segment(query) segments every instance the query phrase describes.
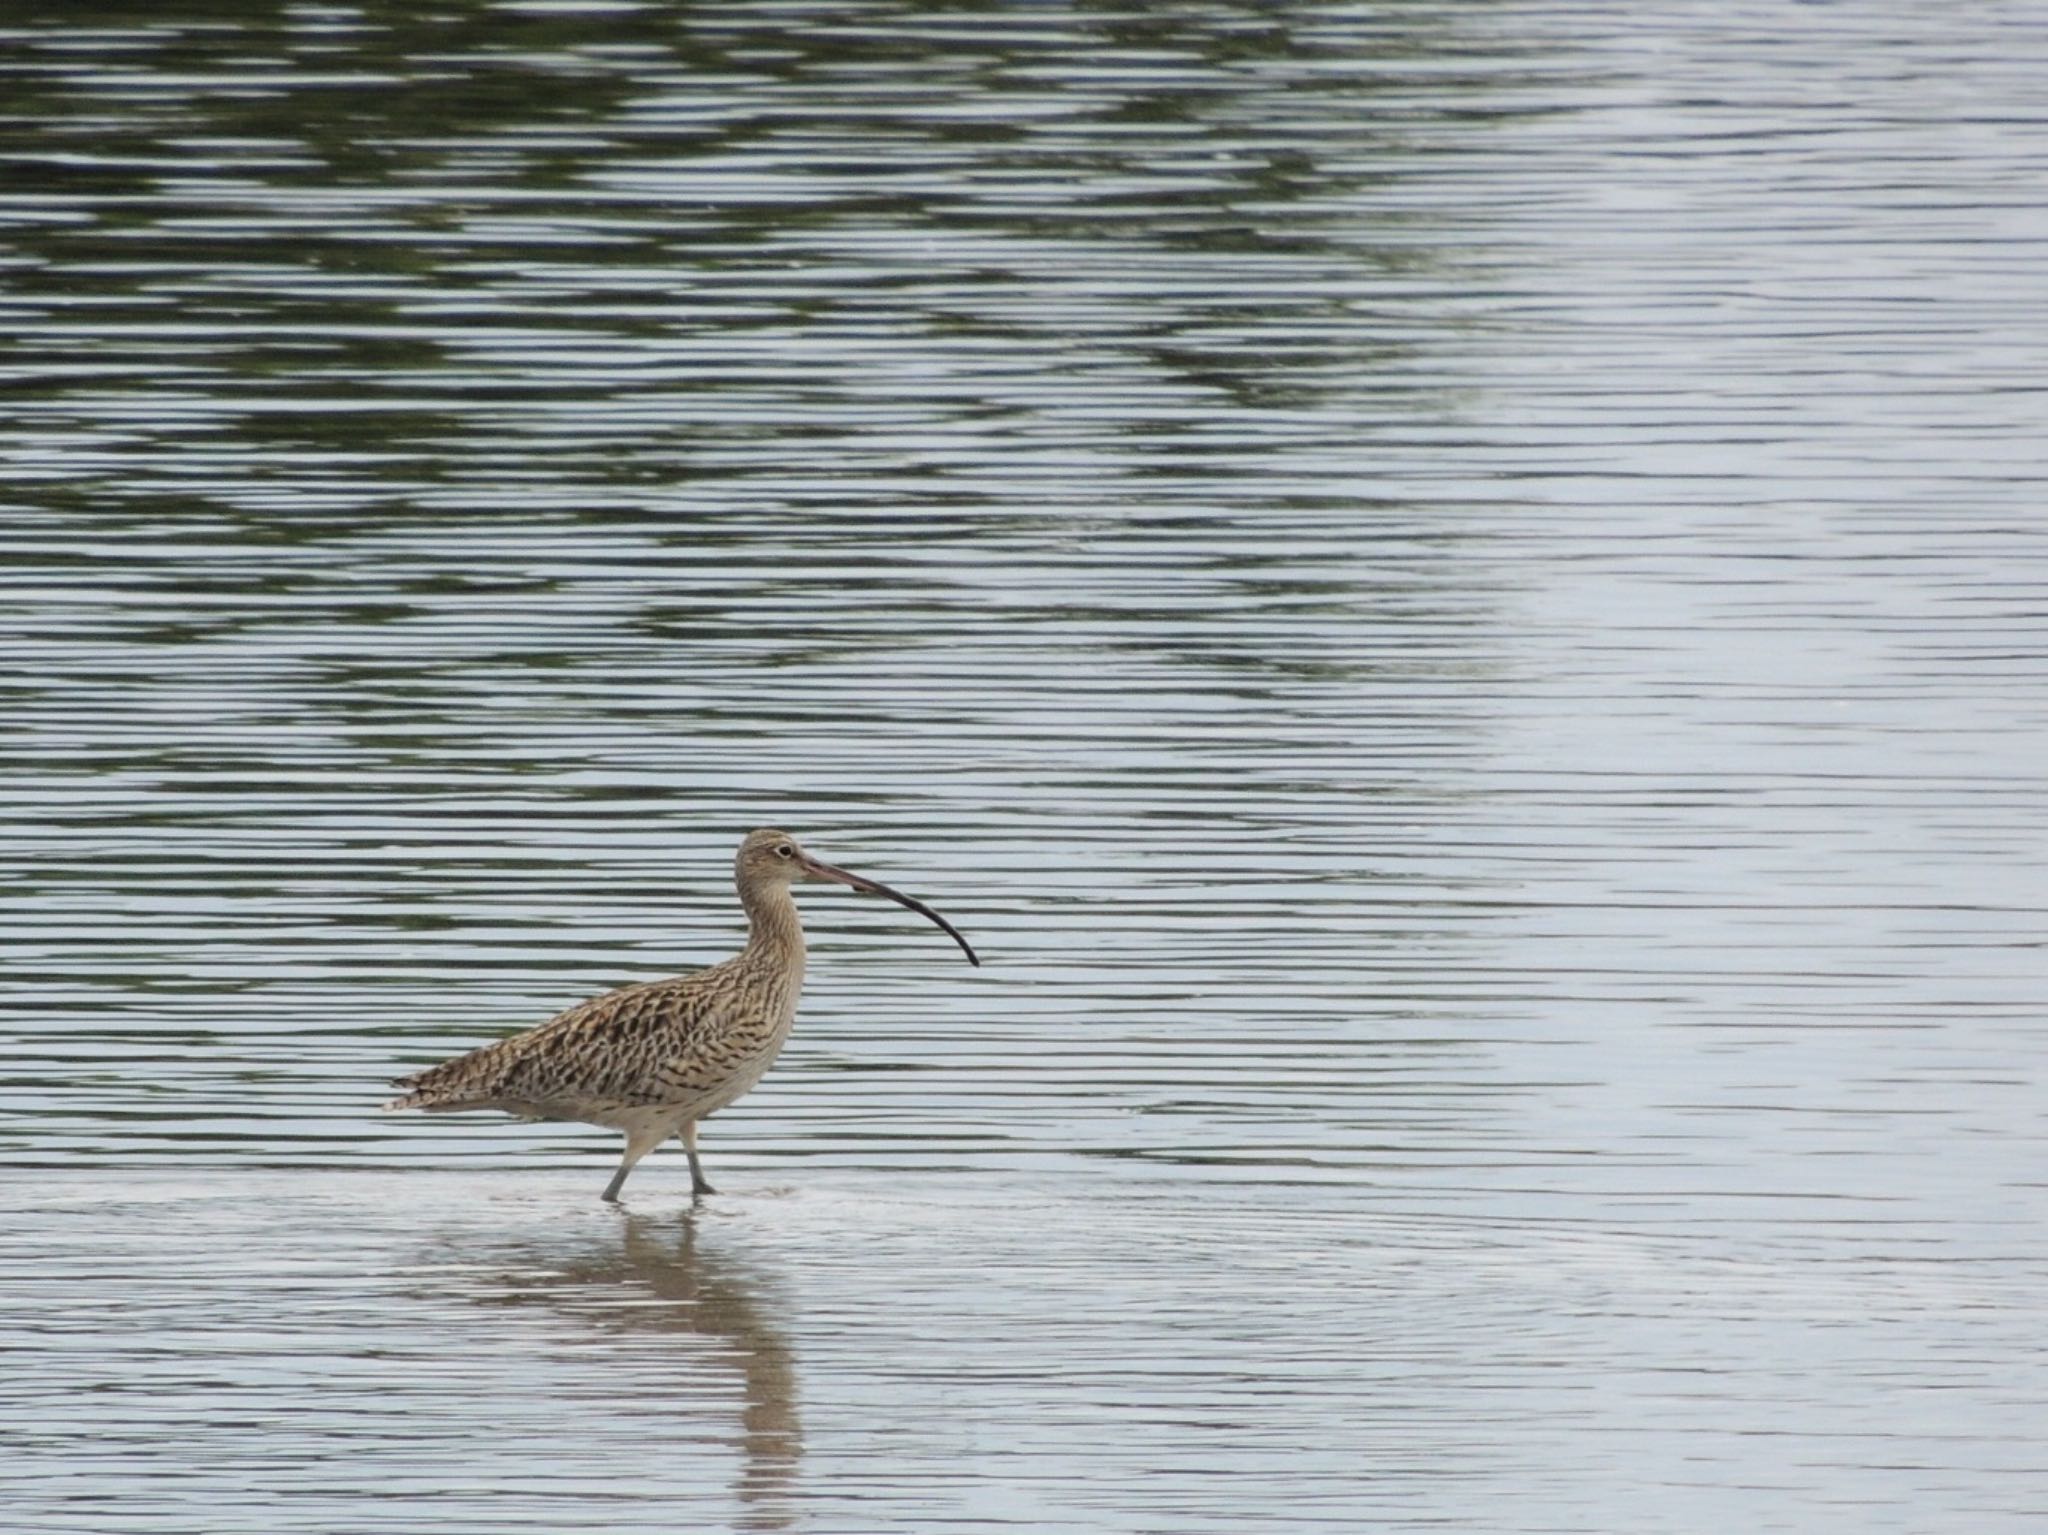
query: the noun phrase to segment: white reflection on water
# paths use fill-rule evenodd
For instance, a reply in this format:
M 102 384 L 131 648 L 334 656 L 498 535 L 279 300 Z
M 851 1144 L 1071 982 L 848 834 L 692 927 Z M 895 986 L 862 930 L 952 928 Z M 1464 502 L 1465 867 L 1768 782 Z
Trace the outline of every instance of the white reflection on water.
M 1511 1486 L 1528 1514 L 1507 1527 L 1658 1525 L 1680 1497 L 1689 1528 L 1753 1507 L 1760 1490 L 1884 1512 L 1974 1477 L 2027 1480 L 2032 1442 L 1999 1397 L 2037 1324 L 2040 1264 L 1962 1264 L 1885 1223 L 1507 1219 L 1450 1216 L 1383 1189 L 1249 1183 L 1226 1175 L 1028 1190 L 975 1175 L 818 1177 L 706 1206 L 619 1212 L 579 1199 L 575 1178 L 294 1171 L 205 1180 L 74 1178 L 7 1208 L 7 1228 L 38 1232 L 33 1253 L 11 1242 L 10 1504 L 63 1529 L 66 1497 L 101 1529 L 318 1527 L 491 1529 L 593 1518 L 635 1532 L 691 1521 L 766 1530 L 859 1519 L 885 1528 L 1003 1516 L 1059 1530 L 1158 1522 L 1197 1531 L 1358 1521 L 1487 1523 Z M 1900 1457 L 1906 1443 L 1942 1447 L 1949 1472 Z

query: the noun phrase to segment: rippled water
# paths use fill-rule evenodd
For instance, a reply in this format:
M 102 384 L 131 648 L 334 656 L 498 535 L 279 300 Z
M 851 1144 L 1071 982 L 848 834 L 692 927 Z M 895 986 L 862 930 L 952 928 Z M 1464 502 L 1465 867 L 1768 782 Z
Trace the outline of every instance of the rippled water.
M 2046 34 L 2034 6 L 1497 5 L 253 7 L 0 12 L 0 766 L 0 1039 L 0 1495 L 22 1531 L 1276 1529 L 2036 1531 L 2048 1515 L 2041 979 L 2048 730 Z M 642 1164 L 623 1212 L 595 1202 L 618 1148 L 592 1129 L 376 1117 L 386 1077 L 736 944 L 730 849 L 761 822 L 933 902 L 975 940 L 982 971 L 907 912 L 816 891 L 806 1006 L 780 1068 L 704 1136 L 720 1196 L 693 1210 L 673 1151 Z

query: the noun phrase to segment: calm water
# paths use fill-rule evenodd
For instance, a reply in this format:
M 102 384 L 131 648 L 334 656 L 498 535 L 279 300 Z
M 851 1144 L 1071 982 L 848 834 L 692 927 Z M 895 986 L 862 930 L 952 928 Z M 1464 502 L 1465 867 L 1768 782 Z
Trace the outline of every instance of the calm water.
M 2048 1178 L 2042 1100 L 2048 731 L 2048 35 L 2033 4 L 1679 4 L 266 6 L 0 8 L 0 906 L 0 1496 L 22 1532 L 1318 1531 L 2036 1531 L 2048 1520 Z M 721 1196 L 692 1211 L 679 1155 L 643 1163 L 623 1212 L 596 1203 L 617 1144 L 587 1128 L 376 1117 L 385 1077 L 530 1023 L 601 988 L 718 959 L 739 940 L 730 849 L 763 822 L 935 903 L 976 941 L 984 970 L 907 912 L 816 891 L 810 994 L 781 1068 L 704 1137 Z

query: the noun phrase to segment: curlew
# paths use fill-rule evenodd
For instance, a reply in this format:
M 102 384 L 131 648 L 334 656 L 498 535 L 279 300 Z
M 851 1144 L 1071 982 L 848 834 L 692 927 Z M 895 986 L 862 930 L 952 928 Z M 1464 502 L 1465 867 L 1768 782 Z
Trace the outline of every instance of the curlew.
M 738 894 L 749 921 L 749 939 L 736 957 L 692 974 L 620 988 L 573 1007 L 537 1027 L 393 1082 L 405 1092 L 383 1108 L 443 1112 L 498 1110 L 523 1118 L 597 1123 L 625 1134 L 624 1156 L 602 1197 L 613 1202 L 637 1161 L 673 1135 L 686 1147 L 694 1194 L 715 1193 L 704 1174 L 697 1147 L 697 1122 L 741 1097 L 766 1074 L 791 1032 L 804 972 L 806 947 L 791 887 L 798 881 L 834 882 L 886 897 L 929 918 L 958 942 L 973 965 L 980 962 L 962 935 L 939 913 L 885 885 L 815 859 L 785 832 L 763 828 L 745 837 L 734 860 Z

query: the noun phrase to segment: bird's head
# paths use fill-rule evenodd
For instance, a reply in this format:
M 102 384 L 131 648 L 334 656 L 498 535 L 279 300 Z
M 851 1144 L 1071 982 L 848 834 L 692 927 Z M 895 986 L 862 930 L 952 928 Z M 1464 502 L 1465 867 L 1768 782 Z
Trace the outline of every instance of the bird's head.
M 785 890 L 798 881 L 839 883 L 862 892 L 880 895 L 925 916 L 956 939 L 973 965 L 980 963 L 971 946 L 947 920 L 920 902 L 881 883 L 825 863 L 807 853 L 793 836 L 780 830 L 765 828 L 751 831 L 742 842 L 736 858 L 736 879 L 742 890 L 769 888 Z

